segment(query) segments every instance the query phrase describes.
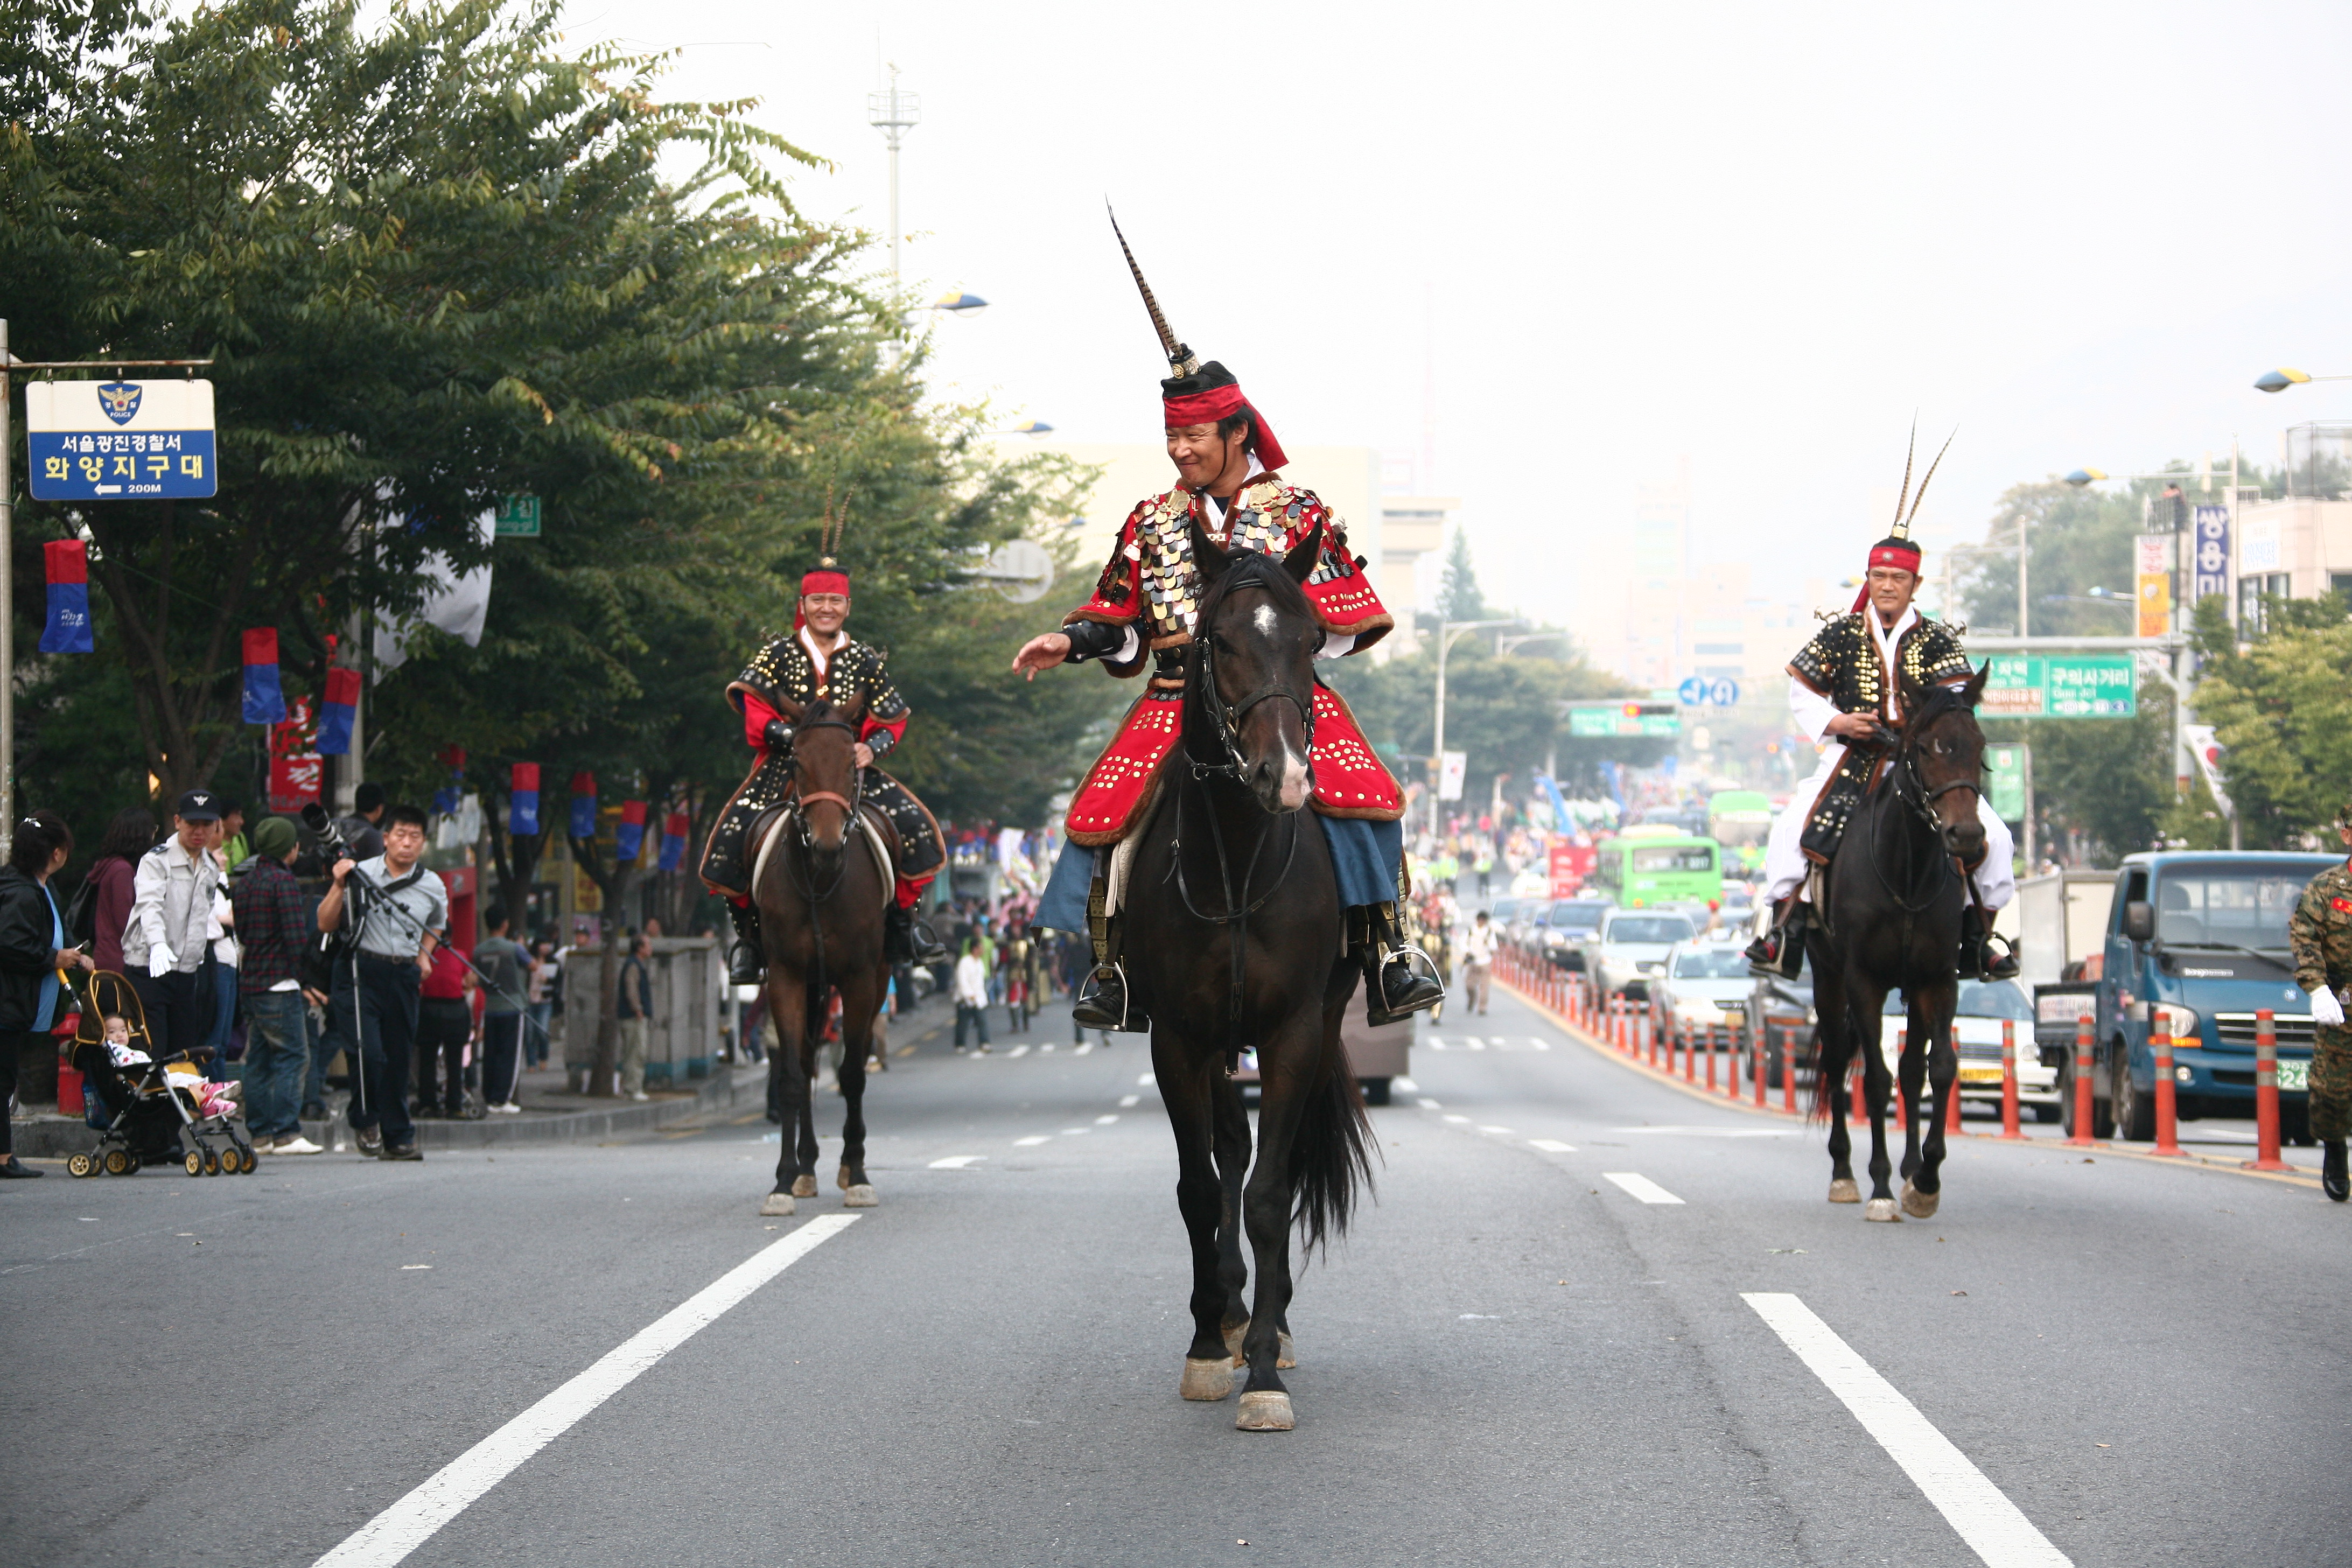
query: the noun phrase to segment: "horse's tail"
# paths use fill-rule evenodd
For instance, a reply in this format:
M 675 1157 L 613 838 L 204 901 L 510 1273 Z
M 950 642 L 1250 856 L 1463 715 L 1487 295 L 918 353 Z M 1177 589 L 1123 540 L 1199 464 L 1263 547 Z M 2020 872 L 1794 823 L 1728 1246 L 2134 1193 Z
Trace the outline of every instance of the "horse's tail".
M 1295 1194 L 1293 1217 L 1308 1252 L 1326 1246 L 1329 1237 L 1345 1235 L 1360 1185 L 1369 1192 L 1373 1183 L 1370 1152 L 1374 1145 L 1360 1087 L 1346 1062 L 1343 1049 L 1334 1041 L 1316 1086 L 1308 1091 L 1299 1111 L 1291 1152 Z
M 1815 1068 L 1809 1116 L 1810 1120 L 1825 1121 L 1830 1119 L 1835 1100 L 1843 1088 L 1843 1054 L 1839 1058 L 1840 1068 L 1833 1076 L 1831 1070 L 1831 1052 L 1818 1022 L 1812 1031 L 1815 1058 Z M 1794 1063 L 1784 1059 L 1783 1071 L 1794 1071 Z

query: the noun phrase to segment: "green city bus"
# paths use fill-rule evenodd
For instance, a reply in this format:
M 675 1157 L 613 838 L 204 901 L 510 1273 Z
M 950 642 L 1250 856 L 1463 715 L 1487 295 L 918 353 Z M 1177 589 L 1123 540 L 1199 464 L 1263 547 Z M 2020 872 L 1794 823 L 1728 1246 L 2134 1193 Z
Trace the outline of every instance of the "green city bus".
M 1595 878 L 1601 890 L 1620 907 L 1636 908 L 1673 901 L 1717 902 L 1722 893 L 1722 856 L 1716 840 L 1664 826 L 1634 826 L 1599 846 Z
M 1707 831 L 1723 848 L 1726 862 L 1751 874 L 1759 870 L 1773 818 L 1769 798 L 1761 792 L 1740 790 L 1718 791 L 1709 798 L 1707 808 Z

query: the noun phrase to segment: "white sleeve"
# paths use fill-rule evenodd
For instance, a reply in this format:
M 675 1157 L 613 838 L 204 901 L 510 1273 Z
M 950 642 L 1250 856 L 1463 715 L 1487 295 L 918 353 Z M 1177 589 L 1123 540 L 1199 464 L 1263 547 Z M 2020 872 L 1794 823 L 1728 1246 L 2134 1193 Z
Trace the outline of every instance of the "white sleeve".
M 1344 657 L 1351 652 L 1357 640 L 1356 634 L 1342 635 L 1327 633 L 1323 643 L 1315 657 L 1317 660 L 1334 659 Z
M 1792 676 L 1790 680 L 1790 704 L 1792 715 L 1801 731 L 1818 746 L 1823 739 L 1829 723 L 1839 712 L 1832 702 L 1800 679 Z
M 1118 650 L 1108 657 L 1110 661 L 1123 664 L 1133 662 L 1139 656 L 1140 649 L 1139 636 L 1133 625 L 1129 624 L 1123 628 L 1123 639 Z
M 168 878 L 162 856 L 151 853 L 141 856 L 134 871 L 134 897 L 128 926 L 142 934 L 140 947 L 142 958 L 150 948 L 160 946 L 170 949 L 165 925 L 163 904 Z

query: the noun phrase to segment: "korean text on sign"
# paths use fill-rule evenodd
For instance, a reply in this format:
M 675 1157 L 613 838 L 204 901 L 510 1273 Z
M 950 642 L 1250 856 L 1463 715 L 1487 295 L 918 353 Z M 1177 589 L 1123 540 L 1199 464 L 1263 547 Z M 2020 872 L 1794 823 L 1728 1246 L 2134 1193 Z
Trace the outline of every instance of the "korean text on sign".
M 32 496 L 43 500 L 89 500 L 210 498 L 217 489 L 213 387 L 207 380 L 145 382 L 35 382 L 27 384 L 28 478 Z

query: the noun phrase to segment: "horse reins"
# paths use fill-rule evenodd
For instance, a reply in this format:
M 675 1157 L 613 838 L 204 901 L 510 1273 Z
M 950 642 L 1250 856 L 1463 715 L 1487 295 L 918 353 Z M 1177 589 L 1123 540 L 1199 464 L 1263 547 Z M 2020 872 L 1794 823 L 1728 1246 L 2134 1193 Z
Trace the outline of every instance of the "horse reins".
M 807 994 L 812 1012 L 827 991 L 821 903 L 837 892 L 846 873 L 849 856 L 845 852 L 830 883 L 821 891 L 816 888 L 814 868 L 815 847 L 804 807 L 821 800 L 841 805 L 845 815 L 845 850 L 848 834 L 855 833 L 862 798 L 862 770 L 853 766 L 853 786 L 859 794 L 855 801 L 835 792 L 802 789 L 797 759 L 793 758 L 793 782 L 787 805 L 803 853 L 801 868 L 807 872 L 805 879 L 794 874 L 790 880 L 807 901 L 814 957 L 814 972 Z M 803 721 L 794 730 L 837 729 L 849 732 L 855 740 L 856 728 L 845 721 L 828 718 Z

